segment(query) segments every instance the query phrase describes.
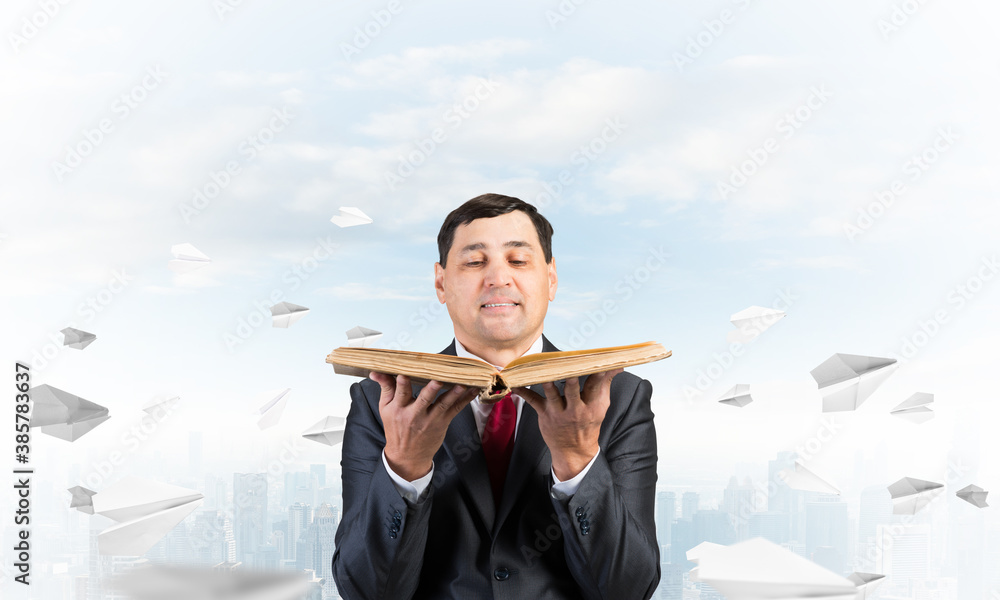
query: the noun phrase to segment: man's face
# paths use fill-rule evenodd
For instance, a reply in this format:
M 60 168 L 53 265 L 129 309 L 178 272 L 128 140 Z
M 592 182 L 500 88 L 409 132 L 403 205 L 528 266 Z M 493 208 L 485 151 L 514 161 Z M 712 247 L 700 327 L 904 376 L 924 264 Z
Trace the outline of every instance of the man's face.
M 439 301 L 445 302 L 456 331 L 470 343 L 495 348 L 511 348 L 534 341 L 541 332 L 549 301 L 554 299 L 557 287 L 556 262 L 546 263 L 540 240 L 531 220 L 524 212 L 516 210 L 501 216 L 477 219 L 457 228 L 447 259 L 447 268 L 435 262 L 435 285 Z

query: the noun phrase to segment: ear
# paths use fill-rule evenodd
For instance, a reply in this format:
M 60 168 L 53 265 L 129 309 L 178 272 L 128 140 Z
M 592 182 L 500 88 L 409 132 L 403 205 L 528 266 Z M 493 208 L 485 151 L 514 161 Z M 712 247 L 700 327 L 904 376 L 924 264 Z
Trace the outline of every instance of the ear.
M 553 256 L 551 261 L 548 265 L 549 291 L 549 301 L 554 301 L 556 292 L 558 285 L 558 280 L 555 257 Z
M 434 283 L 437 296 L 441 304 L 445 304 L 444 278 L 445 270 L 438 261 L 434 265 Z

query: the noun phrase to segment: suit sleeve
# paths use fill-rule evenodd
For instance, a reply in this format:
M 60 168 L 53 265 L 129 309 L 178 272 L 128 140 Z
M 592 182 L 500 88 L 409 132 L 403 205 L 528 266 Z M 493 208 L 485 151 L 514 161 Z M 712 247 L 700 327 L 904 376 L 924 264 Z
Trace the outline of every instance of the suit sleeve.
M 550 494 L 563 531 L 566 561 L 586 600 L 608 600 L 622 598 L 651 598 L 660 579 L 659 550 L 655 535 L 654 513 L 657 449 L 651 406 L 652 385 L 642 378 L 634 389 L 629 406 L 618 423 L 604 425 L 613 427 L 610 436 L 574 495 L 566 501 Z M 620 398 L 612 395 L 612 403 Z M 628 392 L 619 397 L 627 398 Z
M 351 386 L 350 393 L 352 401 L 345 428 L 342 452 L 343 517 L 335 535 L 335 550 L 332 560 L 332 572 L 340 595 L 347 600 L 404 600 L 412 598 L 418 584 L 428 532 L 428 526 L 433 498 L 433 484 L 423 501 L 411 504 L 401 496 L 385 468 L 381 456 L 385 443 L 384 430 L 377 409 L 378 405 L 369 401 L 365 386 L 374 382 L 364 380 Z M 374 397 L 378 397 L 377 390 L 368 390 Z

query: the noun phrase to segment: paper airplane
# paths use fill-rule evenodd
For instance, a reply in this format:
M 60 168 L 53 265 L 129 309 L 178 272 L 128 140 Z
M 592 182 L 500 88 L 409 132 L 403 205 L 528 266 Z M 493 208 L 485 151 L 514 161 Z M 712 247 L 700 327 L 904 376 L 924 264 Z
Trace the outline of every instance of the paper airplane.
M 980 508 L 984 508 L 989 506 L 986 501 L 988 492 L 975 485 L 969 485 L 956 492 L 956 496 Z
M 914 394 L 908 399 L 898 405 L 890 411 L 890 414 L 897 416 L 918 424 L 925 422 L 933 418 L 934 412 L 928 407 L 934 400 L 933 394 L 919 392 Z
M 31 389 L 31 398 L 33 407 L 30 419 L 30 427 L 41 427 L 42 433 L 72 442 L 110 418 L 109 409 L 44 383 Z
M 256 405 L 263 401 L 264 403 L 257 412 L 261 417 L 257 422 L 259 429 L 266 429 L 278 423 L 287 404 L 288 396 L 290 388 L 266 392 L 258 396 L 255 402 Z
M 802 463 L 796 460 L 793 466 L 787 469 L 780 471 L 779 475 L 788 486 L 793 489 L 803 491 L 815 492 L 839 495 L 840 493 L 839 489 L 824 480 L 803 466 Z
M 273 320 L 273 327 L 287 328 L 305 316 L 309 312 L 308 308 L 288 302 L 280 302 L 270 307 Z
M 757 306 L 753 306 L 731 315 L 731 323 L 738 329 L 728 332 L 727 338 L 730 343 L 747 343 L 755 338 L 786 315 L 784 311 Z
M 207 265 L 212 260 L 188 242 L 171 246 L 171 251 L 175 259 L 168 262 L 169 268 L 175 272 L 180 273 L 187 273 L 201 268 Z
M 717 550 L 726 548 L 727 546 L 706 541 L 699 544 L 686 552 L 686 556 L 687 560 L 696 564 L 697 565 L 704 556 Z
M 94 514 L 91 498 L 97 493 L 81 486 L 76 486 L 67 490 L 72 494 L 72 498 L 70 508 L 77 508 L 82 512 L 89 514 Z
M 330 221 L 342 228 L 372 223 L 374 221 L 357 207 L 339 207 L 340 214 L 332 217 Z
M 328 416 L 316 423 L 301 435 L 307 439 L 331 446 L 336 444 L 342 442 L 346 423 L 346 419 L 342 417 Z
M 750 384 L 737 384 L 721 396 L 717 402 L 742 408 L 753 401 L 749 392 Z
M 874 590 L 882 584 L 885 580 L 885 575 L 879 574 L 874 574 L 859 572 L 855 572 L 847 577 L 857 586 L 857 590 L 856 600 L 866 600 L 874 595 Z
M 42 433 L 67 441 L 72 442 L 76 440 L 92 430 L 104 422 L 110 419 L 110 414 L 105 414 L 103 416 L 73 423 L 46 426 L 41 428 Z
M 796 598 L 818 598 L 828 600 L 854 600 L 858 590 L 853 582 L 822 567 L 813 562 L 763 538 L 754 538 L 733 545 L 720 548 L 709 548 L 698 557 L 697 567 L 689 573 L 690 581 L 709 584 L 729 600 L 787 599 Z
M 382 332 L 360 326 L 356 326 L 346 332 L 348 339 L 348 346 L 359 347 L 371 347 L 383 336 Z
M 311 579 L 303 572 L 269 571 L 164 565 L 157 564 L 133 568 L 112 578 L 111 587 L 132 600 L 171 600 L 181 598 L 188 600 L 298 600 L 306 596 L 311 586 L 320 585 L 323 579 Z
M 84 489 L 84 493 L 74 496 L 74 505 L 81 511 L 104 516 L 118 523 L 102 531 L 98 536 L 98 550 L 101 555 L 141 556 L 202 503 L 203 495 L 197 491 L 163 483 L 129 476 L 97 493 Z
M 159 409 L 166 410 L 171 410 L 175 404 L 179 401 L 179 396 L 157 395 L 143 405 L 142 410 L 150 414 Z
M 64 346 L 82 350 L 96 340 L 96 335 L 88 332 L 76 329 L 68 326 L 60 331 L 64 336 Z
M 837 353 L 812 370 L 811 374 L 823 392 L 823 412 L 848 411 L 857 409 L 892 373 L 898 365 L 896 359 L 863 356 Z
M 914 515 L 945 490 L 943 484 L 935 483 L 909 477 L 905 477 L 887 487 L 893 501 L 893 514 L 902 515 Z

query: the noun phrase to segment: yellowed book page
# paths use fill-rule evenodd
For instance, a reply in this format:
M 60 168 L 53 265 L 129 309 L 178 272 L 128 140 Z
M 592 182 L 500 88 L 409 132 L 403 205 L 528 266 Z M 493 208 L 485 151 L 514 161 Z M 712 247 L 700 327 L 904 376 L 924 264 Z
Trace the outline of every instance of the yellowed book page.
M 414 383 L 425 383 L 431 380 L 461 384 L 466 386 L 489 387 L 497 370 L 483 360 L 448 355 L 384 349 L 369 348 L 341 347 L 336 349 L 327 357 L 326 362 L 333 364 L 335 371 L 339 374 L 367 377 L 371 371 L 407 375 Z
M 521 387 L 543 382 L 560 380 L 657 361 L 670 357 L 672 353 L 656 342 L 648 342 L 643 344 L 583 351 L 544 353 L 544 360 L 521 360 L 529 357 L 523 357 L 507 366 L 501 373 L 504 383 L 511 387 Z

